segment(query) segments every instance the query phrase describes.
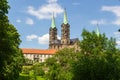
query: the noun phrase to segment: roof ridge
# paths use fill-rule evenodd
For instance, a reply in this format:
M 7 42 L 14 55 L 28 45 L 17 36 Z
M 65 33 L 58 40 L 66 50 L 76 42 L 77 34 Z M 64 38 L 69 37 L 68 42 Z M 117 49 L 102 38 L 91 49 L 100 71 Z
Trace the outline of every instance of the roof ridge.
M 56 54 L 54 53 L 58 50 L 52 49 L 29 49 L 31 48 L 27 49 L 29 48 L 25 49 L 26 48 L 22 49 L 24 55 L 25 54 Z

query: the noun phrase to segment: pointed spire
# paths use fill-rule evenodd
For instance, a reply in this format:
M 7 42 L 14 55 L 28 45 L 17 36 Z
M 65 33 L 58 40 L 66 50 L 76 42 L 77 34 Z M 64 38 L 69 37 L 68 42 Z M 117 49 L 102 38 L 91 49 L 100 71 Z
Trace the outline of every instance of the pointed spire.
M 53 12 L 52 20 L 51 27 L 54 28 L 56 27 L 54 15 L 54 14 Z
M 65 8 L 64 10 L 64 18 L 63 23 L 66 24 L 68 23 L 67 15 L 66 10 Z
M 98 24 L 97 25 L 96 33 L 98 37 L 100 34 L 100 32 Z

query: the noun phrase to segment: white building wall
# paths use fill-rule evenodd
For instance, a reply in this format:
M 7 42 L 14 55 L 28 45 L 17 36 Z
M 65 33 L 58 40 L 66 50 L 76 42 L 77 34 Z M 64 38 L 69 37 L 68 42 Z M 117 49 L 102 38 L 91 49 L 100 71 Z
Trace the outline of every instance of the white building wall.
M 30 54 L 26 53 L 28 54 L 24 54 L 24 57 L 30 59 L 30 60 L 34 60 L 34 55 L 35 57 L 38 56 L 39 60 L 39 62 L 45 62 L 46 59 L 50 57 L 52 57 L 52 55 L 46 54 Z
M 32 60 L 33 60 L 33 54 L 24 54 L 24 57 L 29 59 Z

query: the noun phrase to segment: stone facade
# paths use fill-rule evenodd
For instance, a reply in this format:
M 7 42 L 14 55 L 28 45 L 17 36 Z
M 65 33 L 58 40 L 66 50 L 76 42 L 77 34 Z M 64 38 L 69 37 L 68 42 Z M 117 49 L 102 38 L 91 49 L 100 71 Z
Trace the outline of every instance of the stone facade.
M 79 50 L 79 45 L 78 47 L 79 39 L 78 38 L 70 39 L 70 26 L 68 22 L 67 17 L 66 11 L 64 11 L 64 15 L 63 22 L 61 26 L 61 39 L 60 41 L 57 37 L 57 29 L 55 23 L 54 14 L 52 18 L 52 23 L 50 28 L 49 31 L 49 49 L 56 49 L 57 50 L 65 48 L 65 47 L 74 48 L 77 50 Z

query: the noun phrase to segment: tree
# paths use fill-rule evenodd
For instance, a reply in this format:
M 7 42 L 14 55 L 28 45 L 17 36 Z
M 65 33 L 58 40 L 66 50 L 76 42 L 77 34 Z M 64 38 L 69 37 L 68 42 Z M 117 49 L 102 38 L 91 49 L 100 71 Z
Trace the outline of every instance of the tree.
M 62 50 L 60 50 L 51 58 L 47 59 L 46 64 L 45 62 L 47 69 L 48 67 L 48 71 L 46 72 L 46 76 L 45 77 L 50 80 L 71 80 L 73 75 L 72 76 L 71 69 L 71 65 L 77 58 L 77 54 L 76 54 L 74 49 L 70 49 L 66 48 Z
M 15 80 L 19 75 L 20 70 L 21 72 L 23 57 L 21 49 L 19 49 L 19 46 L 21 41 L 19 37 L 20 36 L 15 28 L 12 24 L 10 24 L 7 16 L 8 12 L 8 10 L 10 7 L 8 4 L 7 0 L 0 0 L 0 66 L 1 64 L 0 69 L 0 79 L 3 80 Z
M 98 36 L 94 31 L 92 32 L 88 32 L 87 30 L 83 30 L 83 31 L 82 35 L 83 39 L 80 43 L 81 51 L 80 51 L 78 60 L 75 63 L 74 61 L 73 67 L 73 71 L 74 77 L 73 75 L 73 80 L 119 80 L 120 78 L 120 51 L 115 47 L 116 43 L 115 44 L 115 39 L 111 38 L 109 39 L 104 35 L 106 34 L 101 34 Z
M 34 73 L 35 76 L 43 76 L 45 73 L 44 72 L 42 63 L 35 63 L 32 67 L 32 69 Z
M 24 57 L 24 65 L 32 65 L 34 61 L 30 59 Z
M 104 52 L 107 48 L 109 44 L 106 42 L 108 42 L 108 38 L 104 36 L 106 35 L 105 34 L 101 35 L 100 33 L 99 36 L 93 31 L 94 32 L 88 32 L 88 31 L 84 29 L 82 33 L 83 40 L 82 40 L 80 44 L 81 52 L 85 54 L 89 54 L 98 53 L 99 51 Z

